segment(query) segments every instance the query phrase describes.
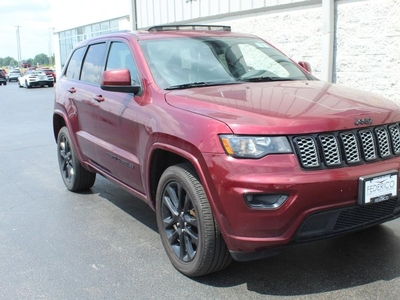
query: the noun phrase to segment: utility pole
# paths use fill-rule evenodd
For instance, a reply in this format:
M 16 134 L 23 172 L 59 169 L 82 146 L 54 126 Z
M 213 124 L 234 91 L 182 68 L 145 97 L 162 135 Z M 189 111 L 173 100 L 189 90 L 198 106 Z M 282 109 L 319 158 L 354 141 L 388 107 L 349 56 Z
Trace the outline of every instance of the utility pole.
M 21 62 L 21 48 L 20 39 L 20 35 L 19 28 L 22 26 L 14 26 L 18 29 L 16 31 L 17 41 L 17 47 L 18 63 L 18 67 L 20 66 Z
M 53 64 L 52 61 L 52 35 L 51 37 L 52 31 L 55 29 L 54 28 L 50 28 L 49 26 L 48 30 L 49 28 L 49 66 L 51 69 Z

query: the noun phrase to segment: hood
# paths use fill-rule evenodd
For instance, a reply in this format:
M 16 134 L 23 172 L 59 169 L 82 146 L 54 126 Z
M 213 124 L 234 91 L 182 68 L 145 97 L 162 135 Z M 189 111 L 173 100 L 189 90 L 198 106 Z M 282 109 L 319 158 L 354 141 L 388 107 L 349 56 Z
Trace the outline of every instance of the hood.
M 284 82 L 260 83 L 251 83 L 195 88 L 183 90 L 174 90 L 166 94 L 166 101 L 172 106 L 216 119 L 227 124 L 235 134 L 296 134 L 343 130 L 354 128 L 360 128 L 371 125 L 356 125 L 358 119 L 372 119 L 372 125 L 390 123 L 400 121 L 400 106 L 395 102 L 374 94 L 351 88 L 319 81 L 288 81 Z

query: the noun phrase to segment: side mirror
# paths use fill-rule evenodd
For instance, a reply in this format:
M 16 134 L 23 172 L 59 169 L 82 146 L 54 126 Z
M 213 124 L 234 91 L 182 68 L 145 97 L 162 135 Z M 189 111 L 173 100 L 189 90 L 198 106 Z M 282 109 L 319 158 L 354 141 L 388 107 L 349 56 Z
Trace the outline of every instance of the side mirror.
M 101 89 L 109 91 L 131 93 L 137 94 L 140 90 L 141 86 L 131 85 L 131 75 L 129 69 L 114 69 L 112 70 L 108 70 L 103 72 L 101 80 Z
M 297 63 L 305 70 L 309 73 L 311 74 L 312 70 L 311 66 L 308 62 L 304 61 L 301 61 Z

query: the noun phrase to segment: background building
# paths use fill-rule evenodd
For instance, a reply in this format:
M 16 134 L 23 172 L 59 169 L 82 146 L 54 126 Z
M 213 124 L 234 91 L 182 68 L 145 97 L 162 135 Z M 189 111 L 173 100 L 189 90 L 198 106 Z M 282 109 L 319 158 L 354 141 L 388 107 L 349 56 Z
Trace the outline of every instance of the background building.
M 81 40 L 94 35 L 117 30 L 130 29 L 143 29 L 153 25 L 166 24 L 219 24 L 230 25 L 233 31 L 252 33 L 261 37 L 272 43 L 295 61 L 305 60 L 311 64 L 315 76 L 321 79 L 370 91 L 400 101 L 400 56 L 398 52 L 400 45 L 400 23 L 398 19 L 400 12 L 400 0 L 216 0 L 117 0 L 102 3 L 92 0 L 71 0 L 67 8 L 54 6 L 55 33 L 56 37 L 55 48 L 57 67 L 59 72 L 73 46 Z

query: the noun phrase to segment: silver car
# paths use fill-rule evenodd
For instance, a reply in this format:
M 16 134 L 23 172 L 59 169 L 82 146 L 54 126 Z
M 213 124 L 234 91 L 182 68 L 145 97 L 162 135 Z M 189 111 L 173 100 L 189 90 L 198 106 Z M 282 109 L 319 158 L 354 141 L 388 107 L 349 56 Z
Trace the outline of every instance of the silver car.
M 18 81 L 18 78 L 21 77 L 21 74 L 20 70 L 16 69 L 18 70 L 11 70 L 8 75 L 8 80 L 9 82 L 14 81 Z

